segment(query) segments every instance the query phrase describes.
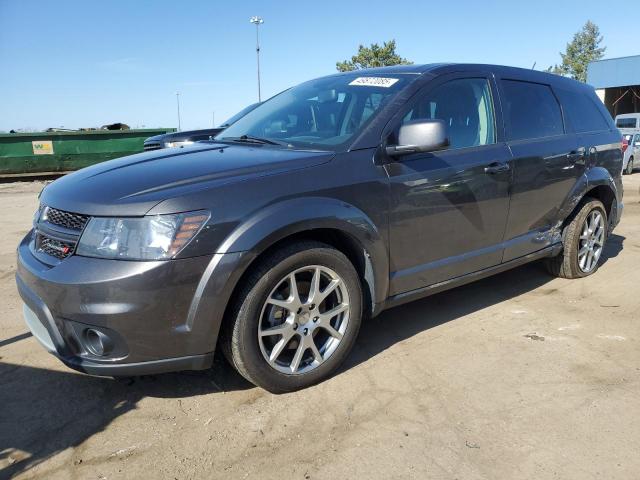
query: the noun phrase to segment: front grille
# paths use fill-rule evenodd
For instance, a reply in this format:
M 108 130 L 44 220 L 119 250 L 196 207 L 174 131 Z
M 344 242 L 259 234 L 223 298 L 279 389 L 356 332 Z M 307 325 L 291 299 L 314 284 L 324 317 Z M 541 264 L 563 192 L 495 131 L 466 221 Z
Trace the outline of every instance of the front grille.
M 144 147 L 144 151 L 150 151 L 160 149 L 162 148 L 162 145 L 159 143 L 145 143 L 143 149 Z
M 63 241 L 51 238 L 41 233 L 37 233 L 36 240 L 36 250 L 61 260 L 66 258 L 72 254 L 75 247 L 75 243 Z
M 58 210 L 47 206 L 42 219 L 54 225 L 58 225 L 71 230 L 81 231 L 84 227 L 89 219 L 88 216 Z

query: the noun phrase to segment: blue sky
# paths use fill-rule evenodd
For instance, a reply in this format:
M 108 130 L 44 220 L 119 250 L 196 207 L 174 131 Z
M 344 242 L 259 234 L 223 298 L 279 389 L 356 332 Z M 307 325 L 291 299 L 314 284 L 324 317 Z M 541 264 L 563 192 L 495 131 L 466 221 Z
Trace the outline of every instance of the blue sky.
M 212 125 L 212 111 L 218 124 L 257 98 L 255 55 L 255 27 L 248 22 L 251 15 L 261 15 L 266 21 L 260 28 L 263 99 L 301 81 L 335 72 L 335 62 L 351 57 L 359 45 L 396 38 L 399 54 L 417 63 L 448 61 L 504 64 L 530 68 L 535 61 L 540 69 L 559 62 L 559 52 L 588 18 L 600 26 L 609 58 L 640 53 L 621 26 L 621 17 L 601 1 L 540 1 L 532 2 L 463 0 L 444 2 L 389 0 L 345 1 L 286 1 L 146 0 L 74 1 L 0 0 L 0 131 L 15 128 L 39 129 L 56 126 L 71 128 L 95 126 L 120 121 L 133 126 L 177 126 L 175 91 L 181 94 L 182 128 L 203 128 Z

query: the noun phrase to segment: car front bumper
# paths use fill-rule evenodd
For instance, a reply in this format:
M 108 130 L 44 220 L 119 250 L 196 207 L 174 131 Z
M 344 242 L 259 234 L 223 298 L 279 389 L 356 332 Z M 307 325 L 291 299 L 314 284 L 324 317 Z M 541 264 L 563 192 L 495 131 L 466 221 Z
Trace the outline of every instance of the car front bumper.
M 25 322 L 33 334 L 44 347 L 70 367 L 93 375 L 126 376 L 184 370 L 206 369 L 211 366 L 218 334 L 225 308 L 238 277 L 244 254 L 234 253 L 165 261 L 141 262 L 90 258 L 73 255 L 52 267 L 41 262 L 30 252 L 31 233 L 19 244 L 16 278 L 17 287 L 23 301 Z M 104 339 L 105 351 L 98 355 L 88 339 L 91 331 Z

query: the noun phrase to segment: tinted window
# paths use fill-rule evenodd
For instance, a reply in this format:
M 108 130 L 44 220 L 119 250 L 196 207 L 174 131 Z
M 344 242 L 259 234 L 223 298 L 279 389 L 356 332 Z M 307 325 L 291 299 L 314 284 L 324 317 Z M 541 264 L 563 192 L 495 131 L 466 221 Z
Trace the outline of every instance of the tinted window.
M 509 138 L 513 140 L 532 139 L 563 134 L 564 132 L 561 110 L 557 100 L 549 86 L 535 83 L 509 80 L 503 80 L 502 85 L 505 95 L 505 111 L 507 122 L 507 128 L 510 134 Z
M 495 125 L 491 95 L 488 80 L 480 78 L 451 80 L 418 97 L 411 109 L 403 119 L 403 123 L 410 120 L 423 119 L 441 119 L 448 125 L 451 148 L 462 148 L 495 143 Z
M 246 107 L 228 119 L 219 126 L 224 127 L 231 125 L 251 111 L 255 109 L 261 103 L 255 103 Z
M 636 118 L 618 118 L 616 121 L 616 127 L 619 128 L 636 128 L 637 121 Z
M 565 90 L 559 88 L 556 92 L 563 106 L 566 115 L 577 133 L 609 130 L 609 124 L 591 98 L 583 93 Z
M 287 149 L 295 147 L 339 151 L 344 149 L 379 113 L 387 102 L 414 78 L 399 75 L 382 77 L 376 76 L 360 76 L 353 74 L 326 77 L 304 83 L 290 89 L 262 103 L 215 137 L 217 141 L 237 141 L 244 135 L 258 137 L 277 142 Z

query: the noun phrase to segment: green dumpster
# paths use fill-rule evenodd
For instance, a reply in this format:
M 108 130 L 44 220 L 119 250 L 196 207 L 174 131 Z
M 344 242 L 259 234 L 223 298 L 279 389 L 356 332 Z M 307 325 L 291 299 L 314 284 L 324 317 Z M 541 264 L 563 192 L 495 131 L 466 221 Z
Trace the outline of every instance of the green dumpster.
M 0 134 L 0 176 L 8 176 L 61 173 L 79 169 L 93 164 L 143 151 L 143 142 L 148 137 L 175 131 L 173 128 L 155 129 L 108 130 L 49 132 Z

